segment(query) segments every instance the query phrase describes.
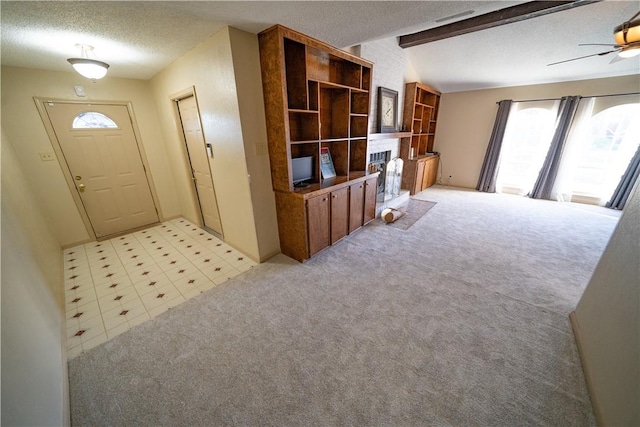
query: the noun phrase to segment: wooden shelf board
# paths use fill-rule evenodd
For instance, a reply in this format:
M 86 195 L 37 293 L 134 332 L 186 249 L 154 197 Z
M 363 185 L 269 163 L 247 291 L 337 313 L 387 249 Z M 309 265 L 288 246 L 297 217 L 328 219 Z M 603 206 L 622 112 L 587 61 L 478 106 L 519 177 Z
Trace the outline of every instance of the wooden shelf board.
M 320 193 L 329 192 L 336 187 L 343 185 L 350 185 L 350 183 L 359 180 L 373 178 L 378 176 L 381 172 L 355 171 L 351 171 L 347 177 L 342 175 L 327 179 L 323 179 L 319 182 L 309 183 L 308 187 L 294 187 L 292 193 L 306 197 L 319 195 Z
M 349 89 L 356 92 L 365 93 L 369 92 L 368 90 L 362 89 L 352 86 L 345 85 L 328 81 L 318 81 L 310 79 L 307 81 L 315 81 L 319 83 L 321 90 L 322 88 L 327 89 Z
M 411 132 L 407 131 L 405 132 L 383 133 L 373 133 L 369 134 L 369 139 L 372 140 L 379 140 L 393 138 L 398 138 L 409 137 L 412 135 Z
M 347 136 L 345 136 L 343 137 L 330 138 L 320 139 L 319 142 L 324 143 L 337 142 L 341 142 L 345 141 L 349 139 L 354 139 Z
M 415 158 L 410 159 L 406 158 L 408 159 L 403 158 L 404 161 L 417 161 L 429 158 L 435 158 L 439 156 L 439 154 L 431 153 L 427 153 L 429 154 L 423 154 L 413 157 Z
M 303 140 L 299 141 L 295 140 L 296 141 L 290 141 L 290 144 L 303 144 L 314 143 L 318 143 L 321 141 L 318 139 L 315 139 L 311 140 Z
M 291 108 L 287 110 L 291 113 L 295 113 L 314 114 L 319 114 L 319 111 L 315 110 L 311 110 L 295 109 L 291 109 Z

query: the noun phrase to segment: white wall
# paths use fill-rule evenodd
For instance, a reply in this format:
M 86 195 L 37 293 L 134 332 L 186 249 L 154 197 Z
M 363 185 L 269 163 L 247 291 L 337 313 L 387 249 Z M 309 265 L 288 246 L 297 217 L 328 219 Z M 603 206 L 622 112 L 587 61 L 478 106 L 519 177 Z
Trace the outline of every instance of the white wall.
M 498 101 L 505 99 L 519 100 L 557 98 L 569 95 L 578 95 L 587 96 L 636 92 L 640 91 L 640 76 L 634 75 L 619 77 L 559 83 L 491 89 L 443 94 L 441 98 L 434 149 L 441 153 L 441 169 L 439 173 L 444 177 L 452 176 L 451 185 L 467 188 L 475 188 L 495 119 Z
M 166 149 L 171 160 L 170 164 L 184 213 L 190 220 L 197 215 L 192 202 L 194 197 L 188 169 L 185 149 L 177 127 L 171 96 L 194 85 L 200 111 L 205 140 L 213 146 L 214 157 L 211 161 L 211 170 L 217 198 L 225 242 L 233 246 L 257 261 L 279 251 L 278 243 L 269 241 L 271 236 L 259 244 L 254 212 L 269 218 L 262 225 L 275 222 L 275 205 L 267 202 L 260 206 L 253 206 L 252 190 L 249 180 L 250 171 L 246 160 L 247 152 L 264 138 L 259 130 L 250 135 L 247 131 L 247 126 L 260 126 L 260 112 L 256 113 L 257 106 L 263 103 L 262 96 L 254 93 L 254 113 L 258 114 L 258 122 L 247 122 L 243 130 L 233 55 L 254 55 L 253 49 L 244 54 L 239 51 L 232 52 L 232 38 L 241 38 L 238 31 L 226 27 L 174 62 L 151 80 L 151 85 L 160 120 L 161 127 L 166 137 Z M 265 174 L 258 169 L 263 168 L 264 156 L 259 160 L 254 157 L 252 163 L 258 163 L 255 174 L 258 178 Z M 250 45 L 237 40 L 239 46 L 245 46 L 252 49 Z M 260 202 L 263 196 L 256 196 L 255 201 Z M 247 73 L 259 72 L 259 67 Z M 251 121 L 256 117 L 242 117 Z M 256 190 L 264 183 L 258 183 Z M 252 139 L 245 142 L 244 137 Z
M 45 218 L 60 245 L 67 246 L 86 241 L 89 237 L 58 162 L 42 162 L 39 156 L 40 151 L 53 153 L 53 148 L 35 104 L 33 97 L 40 97 L 56 99 L 91 101 L 131 101 L 153 179 L 153 183 L 159 199 L 161 214 L 166 218 L 180 216 L 181 210 L 164 146 L 164 138 L 160 129 L 148 82 L 137 80 L 106 77 L 94 83 L 74 72 L 65 73 L 13 67 L 2 67 L 2 123 L 15 148 L 17 157 L 23 166 L 26 178 L 42 206 Z M 75 96 L 74 85 L 83 85 L 88 96 L 81 98 Z
M 627 203 L 617 226 L 572 317 L 593 404 L 599 424 L 609 426 L 640 426 L 640 182 L 639 180 Z
M 408 57 L 406 51 L 398 46 L 396 37 L 362 44 L 354 52 L 363 58 L 374 63 L 373 72 L 371 100 L 369 122 L 369 133 L 377 133 L 377 111 L 378 87 L 384 87 L 398 92 L 398 127 L 402 126 L 402 115 L 405 93 L 405 84 L 411 80 L 407 80 Z M 392 158 L 399 156 L 399 138 L 390 138 L 392 139 L 373 140 L 369 142 L 368 153 L 391 151 Z
M 2 425 L 19 426 L 69 425 L 68 384 L 66 366 L 66 340 L 64 316 L 63 263 L 61 249 L 47 223 L 43 210 L 30 186 L 13 145 L 2 128 L 2 192 L 1 223 L 2 227 L 1 318 Z

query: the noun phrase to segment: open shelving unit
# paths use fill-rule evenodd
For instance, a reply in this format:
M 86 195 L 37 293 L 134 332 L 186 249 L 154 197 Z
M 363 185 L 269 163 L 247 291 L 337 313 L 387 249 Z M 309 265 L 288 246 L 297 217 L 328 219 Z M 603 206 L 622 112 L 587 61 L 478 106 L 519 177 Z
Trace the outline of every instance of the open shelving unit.
M 283 253 L 302 261 L 370 220 L 371 201 L 364 199 L 366 185 L 375 186 L 376 173 L 370 174 L 367 169 L 367 149 L 372 63 L 280 25 L 276 25 L 259 34 L 260 50 L 267 130 L 273 189 L 276 193 L 281 248 Z M 294 158 L 314 156 L 313 176 L 302 189 L 293 185 L 291 162 Z M 332 204 L 341 190 L 357 184 L 359 188 L 346 191 L 346 206 L 323 207 L 311 199 L 329 194 Z M 324 221 L 312 224 L 315 213 L 327 211 L 328 230 L 321 231 L 329 236 L 328 245 L 317 244 L 314 232 Z M 320 166 L 320 154 L 323 147 L 330 151 L 336 176 L 328 179 L 323 178 Z M 362 215 L 355 208 L 350 212 L 352 206 L 360 206 L 357 197 L 362 197 Z M 349 224 L 345 233 L 337 232 L 345 221 Z M 339 218 L 337 212 L 345 210 L 344 218 Z M 352 220 L 351 213 L 357 218 L 363 216 L 361 221 Z M 375 195 L 372 207 L 375 215 Z M 359 195 L 361 183 L 364 194 Z
M 409 130 L 410 134 L 400 139 L 400 157 L 405 161 L 403 170 L 402 187 L 409 189 L 412 195 L 434 184 L 436 180 L 439 158 L 438 154 L 433 152 L 440 98 L 441 93 L 420 82 L 406 83 L 405 90 L 405 98 L 403 112 L 403 128 Z

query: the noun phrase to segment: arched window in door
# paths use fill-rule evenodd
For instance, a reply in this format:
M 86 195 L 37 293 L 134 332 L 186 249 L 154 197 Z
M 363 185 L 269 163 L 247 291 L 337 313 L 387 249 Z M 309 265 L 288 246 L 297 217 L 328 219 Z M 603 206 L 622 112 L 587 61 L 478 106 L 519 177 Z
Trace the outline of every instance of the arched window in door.
M 72 126 L 73 129 L 91 129 L 118 128 L 117 124 L 111 119 L 105 115 L 101 113 L 93 111 L 86 112 L 81 112 L 73 119 Z

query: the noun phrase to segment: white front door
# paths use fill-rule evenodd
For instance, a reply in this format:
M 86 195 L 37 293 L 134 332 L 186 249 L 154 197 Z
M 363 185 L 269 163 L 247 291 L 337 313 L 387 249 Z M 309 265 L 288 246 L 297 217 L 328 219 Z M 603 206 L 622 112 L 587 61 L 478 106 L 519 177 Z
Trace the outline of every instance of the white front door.
M 125 105 L 109 105 L 54 102 L 44 102 L 45 108 L 71 174 L 76 188 L 96 236 L 103 237 L 159 222 L 158 215 L 135 136 L 129 112 Z
M 192 174 L 199 204 L 203 219 L 204 226 L 222 235 L 222 227 L 209 162 L 209 156 L 202 130 L 196 101 L 194 95 L 178 100 L 178 106 L 191 167 Z

